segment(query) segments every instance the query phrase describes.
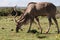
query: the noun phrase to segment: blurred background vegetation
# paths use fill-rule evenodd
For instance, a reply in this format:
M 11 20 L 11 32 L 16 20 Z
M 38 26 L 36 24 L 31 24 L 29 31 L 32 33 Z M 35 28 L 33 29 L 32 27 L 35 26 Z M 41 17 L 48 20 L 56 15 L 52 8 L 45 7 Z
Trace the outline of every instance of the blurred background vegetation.
M 13 13 L 13 8 L 15 7 L 0 7 L 0 16 L 15 16 L 16 14 L 14 11 Z M 27 8 L 25 7 L 16 7 L 17 12 L 18 12 L 18 16 L 23 12 L 25 12 L 23 11 Z M 57 6 L 57 18 L 60 18 L 60 6 Z
M 16 15 L 16 14 L 13 9 L 13 7 L 0 7 L 0 16 L 11 16 L 12 14 L 12 16 Z M 19 14 L 17 15 L 20 15 L 23 9 L 20 9 L 19 7 L 17 8 L 16 9 Z

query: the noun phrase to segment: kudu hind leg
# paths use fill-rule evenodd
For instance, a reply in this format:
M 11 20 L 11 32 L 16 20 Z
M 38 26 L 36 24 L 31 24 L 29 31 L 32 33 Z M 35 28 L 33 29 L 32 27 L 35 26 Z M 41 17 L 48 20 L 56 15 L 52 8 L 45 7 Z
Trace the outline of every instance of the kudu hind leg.
M 48 33 L 50 29 L 52 22 L 51 17 L 48 17 L 49 22 L 49 26 L 48 29 L 46 33 Z
M 53 17 L 52 17 L 56 25 L 58 32 L 59 34 L 59 28 L 58 23 L 55 16 Z
M 40 30 L 41 28 L 41 32 L 42 34 L 42 30 L 39 20 L 40 19 L 36 17 L 36 22 L 37 20 Z

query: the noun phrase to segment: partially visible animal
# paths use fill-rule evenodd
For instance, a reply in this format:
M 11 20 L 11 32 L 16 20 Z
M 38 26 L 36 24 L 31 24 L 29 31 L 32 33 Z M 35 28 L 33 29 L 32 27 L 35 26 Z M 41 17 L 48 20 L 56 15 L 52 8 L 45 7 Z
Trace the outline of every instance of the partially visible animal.
M 19 16 L 24 12 L 20 11 L 19 11 L 14 8 L 12 8 L 12 10 L 11 15 L 14 16 L 17 14 L 17 16 Z
M 19 28 L 20 29 L 22 28 L 20 27 L 28 22 L 29 19 L 30 21 L 30 26 L 28 32 L 30 32 L 31 27 L 34 20 L 35 18 L 36 20 L 37 21 L 39 26 L 41 30 L 41 34 L 42 32 L 42 28 L 40 24 L 38 16 L 47 16 L 48 17 L 49 25 L 48 29 L 46 33 L 48 33 L 50 29 L 52 22 L 51 18 L 52 19 L 53 19 L 56 25 L 58 32 L 59 34 L 59 30 L 58 23 L 55 16 L 56 16 L 56 11 L 57 11 L 56 7 L 53 3 L 47 2 L 30 2 L 27 6 L 25 13 L 20 16 L 19 20 L 17 20 L 15 19 L 16 23 L 17 22 L 16 28 L 16 32 L 19 32 Z M 53 28 L 53 30 L 54 30 L 54 29 Z

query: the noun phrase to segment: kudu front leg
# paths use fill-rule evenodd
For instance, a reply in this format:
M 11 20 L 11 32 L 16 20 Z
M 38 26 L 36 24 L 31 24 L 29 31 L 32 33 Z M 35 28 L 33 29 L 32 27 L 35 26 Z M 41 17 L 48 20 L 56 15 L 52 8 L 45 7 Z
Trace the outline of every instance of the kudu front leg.
M 31 19 L 30 22 L 30 26 L 27 32 L 28 33 L 29 33 L 32 25 L 32 23 L 34 19 Z
M 41 33 L 42 35 L 42 30 L 39 20 L 40 19 L 36 17 L 36 21 L 38 22 L 39 28 L 40 30 L 41 28 Z

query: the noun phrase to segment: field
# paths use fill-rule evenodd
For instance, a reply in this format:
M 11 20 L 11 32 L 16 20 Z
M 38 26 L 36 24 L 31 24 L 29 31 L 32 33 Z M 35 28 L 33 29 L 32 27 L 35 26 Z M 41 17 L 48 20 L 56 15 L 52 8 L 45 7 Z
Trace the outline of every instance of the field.
M 40 18 L 40 22 L 43 29 L 43 34 L 40 34 L 40 30 L 38 29 L 38 25 L 34 23 L 33 24 L 31 30 L 31 31 L 34 30 L 37 32 L 33 33 L 34 32 L 27 33 L 29 26 L 29 24 L 25 25 L 22 26 L 23 31 L 19 30 L 19 33 L 17 33 L 15 32 L 16 24 L 14 20 L 14 17 L 13 16 L 9 16 L 5 17 L 7 16 L 3 16 L 1 17 L 0 15 L 0 40 L 60 40 L 60 34 L 57 34 L 57 27 L 56 29 L 55 24 L 52 25 L 50 30 L 48 34 L 45 34 L 46 31 L 48 27 L 48 21 L 46 17 L 42 18 L 44 17 L 38 17 Z M 58 24 L 60 24 L 60 19 L 56 19 L 58 20 Z M 54 22 L 53 21 L 53 23 L 54 23 Z M 59 26 L 60 28 L 60 25 Z M 12 31 L 12 29 L 13 29 L 13 30 Z

